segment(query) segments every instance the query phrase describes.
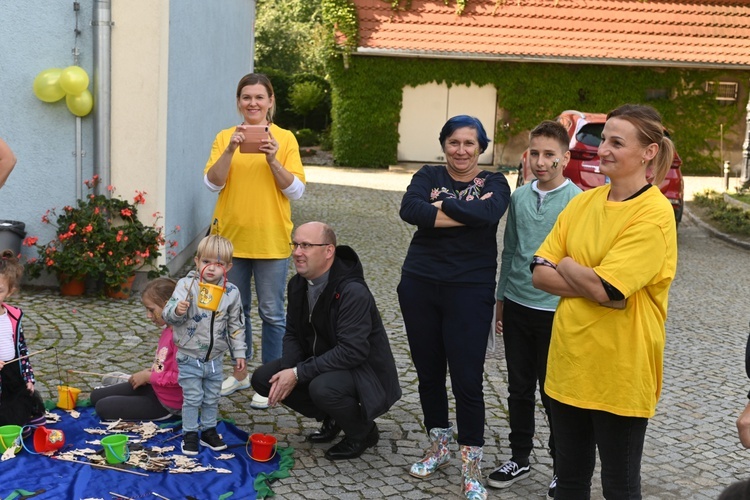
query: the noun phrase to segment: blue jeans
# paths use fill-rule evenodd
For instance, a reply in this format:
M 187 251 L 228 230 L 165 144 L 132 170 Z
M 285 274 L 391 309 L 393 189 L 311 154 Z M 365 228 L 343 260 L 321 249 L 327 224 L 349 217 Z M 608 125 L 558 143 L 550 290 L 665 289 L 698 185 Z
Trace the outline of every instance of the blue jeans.
M 228 280 L 240 290 L 245 318 L 245 324 L 247 352 L 247 361 L 253 357 L 252 329 L 250 318 L 250 312 L 252 295 L 251 290 L 251 280 L 254 275 L 256 292 L 258 299 L 258 312 L 262 322 L 262 334 L 261 345 L 262 363 L 264 364 L 281 357 L 282 351 L 282 341 L 285 330 L 285 310 L 284 303 L 287 273 L 289 265 L 289 259 L 255 259 L 233 258 L 232 267 L 228 273 Z
M 216 427 L 218 415 L 218 405 L 223 377 L 222 373 L 223 363 L 221 356 L 207 362 L 179 353 L 176 357 L 179 369 L 178 382 L 183 391 L 183 405 L 182 409 L 183 431 L 190 432 Z

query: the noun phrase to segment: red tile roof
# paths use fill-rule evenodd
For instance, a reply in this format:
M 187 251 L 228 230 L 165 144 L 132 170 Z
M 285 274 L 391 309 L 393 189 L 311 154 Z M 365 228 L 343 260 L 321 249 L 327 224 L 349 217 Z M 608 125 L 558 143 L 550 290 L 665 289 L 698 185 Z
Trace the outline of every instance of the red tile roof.
M 620 64 L 701 67 L 750 68 L 750 0 L 721 1 L 597 0 L 470 0 L 462 15 L 456 15 L 456 0 L 446 6 L 443 0 L 412 0 L 409 10 L 393 11 L 388 0 L 352 0 L 357 7 L 360 29 L 359 52 L 392 55 L 515 60 Z

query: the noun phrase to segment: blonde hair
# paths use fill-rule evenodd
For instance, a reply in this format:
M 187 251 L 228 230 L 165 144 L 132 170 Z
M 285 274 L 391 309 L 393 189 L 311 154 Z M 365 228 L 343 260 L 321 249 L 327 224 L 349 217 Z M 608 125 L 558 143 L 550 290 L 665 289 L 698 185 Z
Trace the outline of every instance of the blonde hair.
M 20 283 L 23 273 L 23 265 L 12 250 L 7 249 L 0 253 L 0 275 L 6 278 L 8 284 L 9 290 L 15 289 Z
M 215 256 L 222 262 L 228 264 L 232 262 L 233 248 L 233 244 L 227 239 L 214 233 L 203 238 L 200 242 L 197 249 L 196 257 L 199 258 L 210 256 Z
M 607 116 L 607 120 L 615 117 L 629 122 L 635 127 L 639 143 L 644 148 L 655 143 L 658 147 L 657 155 L 648 163 L 653 169 L 654 178 L 652 183 L 658 186 L 665 178 L 674 160 L 675 148 L 670 138 L 665 135 L 661 117 L 658 111 L 650 106 L 626 104 L 610 112 Z
M 172 295 L 176 286 L 177 282 L 173 279 L 165 277 L 159 277 L 147 283 L 143 289 L 141 295 L 141 300 L 149 300 L 162 307 L 168 302 Z

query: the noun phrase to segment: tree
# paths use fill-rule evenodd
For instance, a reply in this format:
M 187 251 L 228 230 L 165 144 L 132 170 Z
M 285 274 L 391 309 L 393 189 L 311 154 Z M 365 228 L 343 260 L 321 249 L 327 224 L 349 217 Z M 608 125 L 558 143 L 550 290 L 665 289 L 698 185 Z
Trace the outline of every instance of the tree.
M 324 52 L 325 34 L 321 15 L 320 0 L 257 0 L 257 17 L 255 27 L 255 66 L 272 68 L 286 72 L 290 75 L 303 72 L 311 73 L 321 76 L 325 75 L 323 56 Z

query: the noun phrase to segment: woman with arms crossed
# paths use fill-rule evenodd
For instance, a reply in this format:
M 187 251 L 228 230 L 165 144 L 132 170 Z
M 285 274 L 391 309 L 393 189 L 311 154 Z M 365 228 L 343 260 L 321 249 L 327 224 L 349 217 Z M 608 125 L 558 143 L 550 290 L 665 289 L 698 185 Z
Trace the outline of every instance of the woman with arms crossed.
M 552 426 L 555 438 L 558 481 L 554 499 L 589 499 L 597 447 L 600 455 L 603 494 L 606 499 L 641 499 L 640 470 L 646 428 L 661 393 L 668 294 L 676 270 L 677 256 L 676 226 L 673 209 L 658 188 L 673 160 L 674 146 L 665 133 L 659 114 L 649 106 L 624 105 L 608 114 L 598 151 L 601 170 L 612 182 L 576 196 L 566 207 L 533 259 L 533 286 L 562 297 L 555 314 L 544 390 L 551 399 Z

